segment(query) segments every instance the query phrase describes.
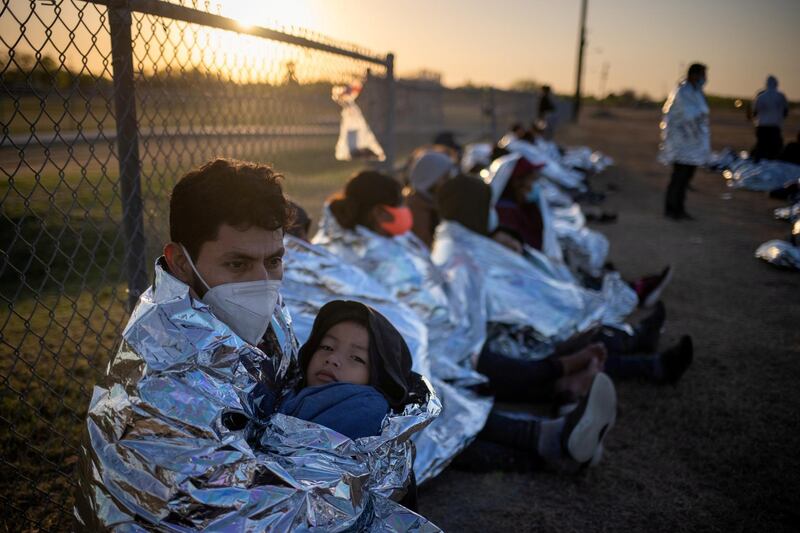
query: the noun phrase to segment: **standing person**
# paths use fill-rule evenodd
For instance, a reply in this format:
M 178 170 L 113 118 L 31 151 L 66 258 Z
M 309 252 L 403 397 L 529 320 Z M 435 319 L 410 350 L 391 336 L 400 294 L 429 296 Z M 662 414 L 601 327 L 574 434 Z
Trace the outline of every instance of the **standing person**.
M 539 101 L 537 123 L 546 139 L 552 139 L 554 134 L 556 109 L 555 100 L 549 85 L 542 86 Z
M 660 146 L 659 160 L 665 164 L 673 164 L 673 169 L 665 200 L 665 216 L 674 220 L 693 219 L 685 210 L 685 197 L 687 188 L 697 166 L 705 164 L 710 155 L 709 109 L 702 89 L 707 81 L 705 64 L 693 63 L 689 68 L 686 77 L 669 96 L 663 107 L 663 116 L 660 125 L 662 132 L 662 142 Z
M 780 157 L 783 146 L 782 129 L 783 122 L 788 113 L 788 103 L 784 94 L 777 90 L 778 80 L 770 74 L 766 81 L 766 88 L 758 93 L 753 104 L 750 117 L 755 123 L 756 144 L 752 151 L 752 157 L 756 162 L 760 159 L 776 159 Z

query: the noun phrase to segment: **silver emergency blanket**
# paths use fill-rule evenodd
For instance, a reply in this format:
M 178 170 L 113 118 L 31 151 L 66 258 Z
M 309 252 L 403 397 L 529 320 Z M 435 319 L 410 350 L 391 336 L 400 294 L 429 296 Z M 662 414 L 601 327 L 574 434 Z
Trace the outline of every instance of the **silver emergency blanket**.
M 252 396 L 260 388 L 280 395 L 297 383 L 297 346 L 286 307 L 277 306 L 267 337 L 272 339 L 268 354 L 240 339 L 201 302 L 190 297 L 188 287 L 156 265 L 156 283 L 142 295 L 124 331 L 121 346 L 108 367 L 108 387 L 95 387 L 87 417 L 87 429 L 83 446 L 75 514 L 79 529 L 97 531 L 276 531 L 301 530 L 438 531 L 430 522 L 397 504 L 409 482 L 413 453 L 410 437 L 431 422 L 442 406 L 432 392 L 425 403 L 407 406 L 402 414 L 385 417 L 380 435 L 354 441 L 322 426 L 280 414 L 261 419 Z
M 484 308 L 480 302 L 470 295 L 480 293 L 470 285 L 459 287 L 467 294 L 460 297 L 447 293 L 451 289 L 431 260 L 426 246 L 410 232 L 394 238 L 381 236 L 361 226 L 351 230 L 344 230 L 326 207 L 313 243 L 324 248 L 341 260 L 367 272 L 395 298 L 412 309 L 428 328 L 428 350 L 433 385 L 444 406 L 443 414 L 415 439 L 417 446 L 415 473 L 420 484 L 442 471 L 452 459 L 466 447 L 483 427 L 494 400 L 476 394 L 466 387 L 486 382 L 486 378 L 474 370 L 474 363 L 486 339 Z
M 552 220 L 551 224 L 565 254 L 567 263 L 576 270 L 582 271 L 594 277 L 601 277 L 610 248 L 610 244 L 607 238 L 601 233 L 586 227 L 586 220 L 579 204 L 573 203 L 570 207 L 552 209 L 552 215 L 548 215 L 544 222 Z M 541 209 L 550 210 L 549 206 L 543 205 Z
M 777 208 L 774 211 L 774 217 L 779 220 L 783 220 L 794 221 L 800 219 L 800 202 L 796 202 L 794 205 L 785 207 Z
M 613 164 L 612 158 L 598 151 L 594 151 L 590 148 L 585 146 L 579 146 L 575 147 L 568 147 L 561 158 L 561 163 L 565 166 L 579 169 L 596 174 L 603 171 Z
M 539 200 L 539 208 L 543 223 L 543 252 L 554 261 L 558 263 L 567 262 L 574 271 L 582 271 L 594 277 L 601 277 L 609 250 L 609 242 L 604 235 L 587 227 L 585 218 L 581 212 L 580 205 L 570 200 L 563 192 L 559 192 L 555 183 L 546 180 L 541 183 L 542 191 Z M 489 168 L 482 176 L 492 189 L 493 204 L 498 201 L 510 178 L 514 167 L 519 159 L 526 156 L 521 152 L 506 155 L 495 160 Z M 551 208 L 550 201 L 554 201 L 558 208 Z
M 511 140 L 503 147 L 512 153 L 521 155 L 527 158 L 531 163 L 544 165 L 540 171 L 542 176 L 566 189 L 581 191 L 586 189 L 584 173 L 564 165 L 561 161 L 561 157 L 557 150 L 554 154 L 552 150 L 548 145 L 535 144 L 522 140 Z
M 732 164 L 722 173 L 729 187 L 758 191 L 770 191 L 787 186 L 800 180 L 800 166 L 783 161 L 763 160 L 756 162 L 749 159 L 743 159 Z
M 460 168 L 463 173 L 470 173 L 476 166 L 487 167 L 491 162 L 491 156 L 493 151 L 491 143 L 473 143 L 465 146 L 461 157 Z
M 408 307 L 396 299 L 374 279 L 356 266 L 345 262 L 325 249 L 287 234 L 284 238 L 285 253 L 284 260 L 284 272 L 281 294 L 291 313 L 294 331 L 300 345 L 308 339 L 315 318 L 322 306 L 333 300 L 345 299 L 359 301 L 374 308 L 384 315 L 399 331 L 408 345 L 413 358 L 413 370 L 429 378 L 431 373 L 428 351 L 428 331 L 421 319 Z
M 796 246 L 789 242 L 780 240 L 770 240 L 760 245 L 755 252 L 756 257 L 765 261 L 778 267 L 800 270 L 800 246 Z
M 619 289 L 618 284 L 624 284 L 618 273 L 610 273 L 604 281 L 603 291 L 591 291 L 562 278 L 560 269 L 545 256 L 529 248 L 524 255 L 515 253 L 493 240 L 473 232 L 452 221 L 445 221 L 437 227 L 432 256 L 434 262 L 450 277 L 466 276 L 483 279 L 488 322 L 532 327 L 543 342 L 553 343 L 567 339 L 600 323 L 618 326 L 623 325 L 625 317 L 636 307 L 636 295 Z M 506 355 L 520 357 L 539 358 L 552 353 L 542 349 L 534 353 L 520 348 L 516 354 L 506 350 Z
M 707 164 L 711 157 L 710 142 L 709 109 L 703 92 L 695 88 L 684 79 L 670 94 L 662 109 L 663 116 L 659 126 L 661 131 L 661 141 L 658 159 L 664 164 L 679 163 L 700 166 Z

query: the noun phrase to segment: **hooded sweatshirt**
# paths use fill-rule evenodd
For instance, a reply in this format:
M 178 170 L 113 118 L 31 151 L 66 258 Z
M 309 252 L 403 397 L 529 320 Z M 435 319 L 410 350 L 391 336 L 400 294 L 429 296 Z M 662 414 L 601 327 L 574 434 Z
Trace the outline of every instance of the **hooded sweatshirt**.
M 768 76 L 766 84 L 766 88 L 757 94 L 753 107 L 757 127 L 782 127 L 784 119 L 788 111 L 788 105 L 785 95 L 777 90 L 778 82 L 774 76 Z

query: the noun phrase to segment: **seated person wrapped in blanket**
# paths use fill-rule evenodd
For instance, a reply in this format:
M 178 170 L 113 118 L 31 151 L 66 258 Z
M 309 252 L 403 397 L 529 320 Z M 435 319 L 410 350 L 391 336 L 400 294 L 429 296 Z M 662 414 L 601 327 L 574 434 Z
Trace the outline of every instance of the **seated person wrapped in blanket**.
M 179 179 L 170 199 L 170 240 L 155 267 L 155 282 L 140 298 L 123 333 L 119 351 L 111 358 L 106 385 L 96 387 L 89 407 L 80 463 L 75 513 L 76 529 L 97 531 L 170 530 L 282 531 L 298 529 L 397 531 L 437 531 L 431 523 L 398 503 L 413 483 L 413 434 L 424 428 L 440 412 L 441 404 L 423 380 L 414 385 L 414 401 L 384 417 L 378 435 L 354 440 L 324 426 L 277 412 L 277 407 L 290 401 L 301 380 L 291 319 L 279 293 L 283 267 L 283 232 L 291 219 L 278 175 L 267 166 L 217 159 Z
M 309 307 L 308 300 L 319 301 L 325 292 L 363 301 L 363 290 L 374 283 L 380 285 L 391 300 L 401 303 L 403 312 L 410 311 L 420 323 L 427 326 L 425 334 L 430 363 L 431 383 L 448 408 L 426 430 L 415 437 L 417 452 L 414 471 L 421 483 L 438 474 L 481 430 L 492 406 L 492 399 L 475 393 L 468 387 L 486 380 L 472 369 L 471 359 L 484 343 L 485 321 L 482 316 L 475 317 L 470 313 L 483 311 L 481 306 L 469 305 L 458 306 L 450 300 L 436 268 L 430 261 L 428 249 L 408 231 L 412 223 L 410 212 L 403 204 L 400 183 L 377 172 L 365 171 L 349 181 L 344 191 L 333 198 L 322 219 L 313 245 L 305 246 L 291 240 L 287 245 L 291 255 L 302 257 L 309 264 L 299 272 L 289 267 L 290 277 L 307 280 L 321 288 L 316 294 L 294 282 L 292 287 L 303 290 L 297 297 L 290 295 L 290 303 L 302 312 Z M 370 276 L 372 283 L 353 282 L 366 274 Z M 333 264 L 330 258 L 349 267 L 349 274 L 341 265 Z M 377 217 L 382 217 L 385 223 L 380 228 Z M 344 221 L 345 227 L 339 224 L 337 216 Z M 343 293 L 349 287 L 355 294 Z
M 437 367 L 447 369 L 446 365 L 437 364 L 437 359 L 445 359 L 474 375 L 474 366 L 483 355 L 481 342 L 474 351 L 460 352 L 448 349 L 441 341 L 456 342 L 464 339 L 441 335 L 464 322 L 485 328 L 486 320 L 485 295 L 481 275 L 451 276 L 455 284 L 448 283 L 431 260 L 426 248 L 408 231 L 411 225 L 404 207 L 399 183 L 387 176 L 372 172 L 361 172 L 349 180 L 344 190 L 331 201 L 314 240 L 345 261 L 354 263 L 383 283 L 388 290 L 427 321 L 431 335 L 429 346 L 434 374 Z M 523 429 L 504 436 L 487 434 L 521 426 L 498 411 L 491 412 L 478 437 L 512 440 L 530 454 L 547 460 L 567 458 L 580 463 L 591 460 L 602 438 L 613 424 L 616 402 L 613 386 L 606 376 L 598 374 L 599 361 L 604 355 L 588 350 L 572 359 L 554 360 L 538 366 L 528 365 L 517 368 L 524 374 L 506 375 L 510 384 L 525 381 L 532 398 L 545 389 L 540 384 L 553 384 L 569 367 L 569 373 L 586 370 L 562 383 L 578 390 L 574 400 L 585 407 L 573 410 L 569 417 L 560 417 L 554 420 L 525 420 Z M 562 436 L 575 445 L 561 446 Z M 509 359 L 508 369 L 514 368 L 514 361 Z
M 605 370 L 613 377 L 643 377 L 658 382 L 676 383 L 692 360 L 691 339 L 687 337 L 664 353 L 654 355 L 665 316 L 661 305 L 629 333 L 618 327 L 593 327 L 599 322 L 616 324 L 620 317 L 607 321 L 610 295 L 584 288 L 561 277 L 558 270 L 546 256 L 518 241 L 512 246 L 503 246 L 509 240 L 514 241 L 515 232 L 500 226 L 489 232 L 492 205 L 490 188 L 479 179 L 468 176 L 459 176 L 442 185 L 437 196 L 440 215 L 444 221 L 438 228 L 432 256 L 448 278 L 456 276 L 483 277 L 486 291 L 490 335 L 479 360 L 478 370 L 497 384 L 493 387 L 502 396 L 531 393 L 521 376 L 551 362 L 551 355 L 561 356 L 562 364 L 569 366 L 564 355 L 572 351 L 581 355 L 586 349 L 605 353 Z M 517 376 L 516 387 L 510 387 L 508 376 Z M 475 271 L 464 271 L 464 264 L 472 265 Z M 516 358 L 512 369 L 505 361 Z M 522 367 L 532 368 L 527 373 Z

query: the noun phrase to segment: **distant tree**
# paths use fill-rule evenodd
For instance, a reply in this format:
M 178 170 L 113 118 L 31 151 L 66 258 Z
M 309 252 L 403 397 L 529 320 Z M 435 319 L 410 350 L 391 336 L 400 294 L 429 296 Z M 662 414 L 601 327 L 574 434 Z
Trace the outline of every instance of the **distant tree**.
M 524 92 L 535 92 L 539 90 L 541 86 L 538 82 L 532 79 L 520 79 L 513 82 L 510 86 L 512 90 Z

